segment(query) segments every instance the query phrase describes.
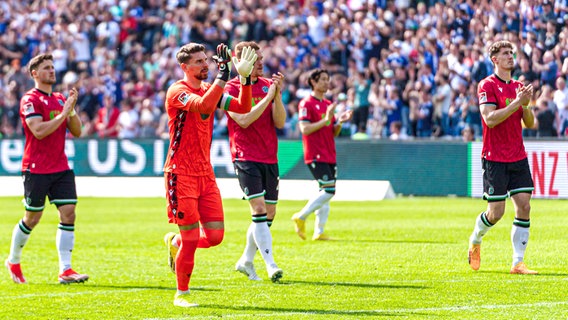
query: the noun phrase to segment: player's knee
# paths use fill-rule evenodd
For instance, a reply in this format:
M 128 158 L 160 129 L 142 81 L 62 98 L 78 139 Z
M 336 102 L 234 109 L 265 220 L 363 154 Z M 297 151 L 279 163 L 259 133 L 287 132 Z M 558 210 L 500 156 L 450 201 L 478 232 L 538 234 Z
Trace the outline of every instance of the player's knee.
M 216 246 L 220 244 L 223 240 L 224 236 L 224 229 L 205 229 L 203 230 L 206 236 L 207 241 L 210 247 L 211 246 Z

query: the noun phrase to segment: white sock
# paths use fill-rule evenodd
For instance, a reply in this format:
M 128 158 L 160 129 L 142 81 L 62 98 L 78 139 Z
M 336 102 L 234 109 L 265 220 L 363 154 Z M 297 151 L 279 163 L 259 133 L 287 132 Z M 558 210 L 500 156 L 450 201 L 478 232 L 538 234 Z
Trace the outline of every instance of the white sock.
M 9 263 L 14 264 L 19 264 L 21 260 L 21 256 L 23 249 L 29 238 L 32 230 L 27 227 L 23 222 L 23 219 L 14 227 L 13 231 L 11 244 L 10 251 L 8 258 Z
M 318 209 L 324 204 L 328 202 L 334 195 L 335 194 L 328 193 L 323 190 L 320 190 L 320 191 L 316 197 L 308 201 L 308 202 L 304 207 L 299 213 L 299 219 L 300 217 L 303 221 L 304 220 L 313 212 Z
M 530 227 L 530 222 L 521 220 L 522 221 L 515 219 L 512 227 L 511 234 L 511 240 L 513 248 L 513 256 L 512 267 L 516 266 L 518 263 L 523 261 L 525 253 L 529 238 L 529 234 L 530 228 L 528 227 L 518 225 L 517 222 L 523 223 L 525 225 L 529 225 Z
M 66 270 L 71 268 L 71 258 L 72 252 L 74 245 L 74 225 L 65 225 L 59 224 L 56 236 L 56 245 L 58 250 L 59 258 L 59 265 L 60 273 L 62 273 Z
M 475 244 L 481 244 L 482 240 L 482 237 L 490 230 L 493 225 L 488 221 L 486 216 L 486 212 L 482 212 L 477 218 L 473 233 L 471 234 L 470 239 L 470 243 Z
M 275 264 L 273 256 L 272 245 L 272 237 L 266 221 L 262 222 L 254 222 L 253 233 L 254 239 L 256 246 L 261 254 L 264 261 L 267 266 Z
M 329 215 L 330 207 L 329 202 L 323 204 L 319 209 L 315 211 L 316 218 L 315 219 L 314 235 L 319 235 L 324 233 L 325 224 L 326 224 Z
M 247 230 L 246 237 L 246 241 L 245 248 L 243 254 L 240 259 L 241 261 L 246 262 L 253 262 L 256 252 L 257 249 L 256 244 L 254 238 L 253 231 L 255 227 L 255 223 L 253 222 L 252 221 Z

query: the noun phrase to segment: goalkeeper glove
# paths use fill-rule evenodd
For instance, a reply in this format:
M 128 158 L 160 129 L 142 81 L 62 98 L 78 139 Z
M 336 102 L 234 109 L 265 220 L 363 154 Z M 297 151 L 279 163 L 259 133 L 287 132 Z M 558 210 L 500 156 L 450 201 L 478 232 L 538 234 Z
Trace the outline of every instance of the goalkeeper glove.
M 254 49 L 249 46 L 244 48 L 241 54 L 241 59 L 239 60 L 235 57 L 232 58 L 233 63 L 238 72 L 240 76 L 240 80 L 241 84 L 246 85 L 250 85 L 251 81 L 250 76 L 254 67 L 254 63 L 255 63 L 257 59 L 257 55 Z
M 218 45 L 216 50 L 217 54 L 212 57 L 217 64 L 219 72 L 216 78 L 222 80 L 226 82 L 230 79 L 231 61 L 231 50 L 224 44 L 222 43 Z

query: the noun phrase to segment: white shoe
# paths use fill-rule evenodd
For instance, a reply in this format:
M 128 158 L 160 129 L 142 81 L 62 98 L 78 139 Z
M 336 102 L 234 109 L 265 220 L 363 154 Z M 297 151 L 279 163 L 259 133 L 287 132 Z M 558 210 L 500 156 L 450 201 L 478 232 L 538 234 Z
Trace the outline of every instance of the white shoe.
M 283 275 L 283 270 L 279 268 L 278 267 L 276 264 L 273 264 L 268 267 L 267 268 L 268 275 L 272 282 L 279 282 Z
M 188 293 L 182 294 L 176 293 L 174 299 L 174 303 L 173 301 L 174 306 L 183 307 L 187 308 L 190 307 L 196 307 L 199 305 L 196 303 L 190 302 L 189 299 L 190 294 Z
M 235 270 L 247 276 L 249 280 L 252 280 L 257 281 L 262 279 L 257 275 L 257 274 L 255 270 L 254 265 L 252 262 L 244 262 L 244 263 L 239 260 L 236 264 L 235 266 Z

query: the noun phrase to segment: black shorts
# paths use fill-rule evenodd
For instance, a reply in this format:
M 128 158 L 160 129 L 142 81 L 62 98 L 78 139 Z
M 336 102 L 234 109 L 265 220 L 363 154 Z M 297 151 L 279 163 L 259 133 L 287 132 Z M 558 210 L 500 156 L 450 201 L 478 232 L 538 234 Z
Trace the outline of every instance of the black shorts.
M 28 171 L 22 172 L 24 188 L 24 205 L 27 211 L 40 212 L 44 210 L 46 196 L 48 196 L 50 203 L 54 204 L 58 207 L 62 205 L 77 203 L 77 197 L 74 172 L 71 170 L 50 174 L 33 174 Z
M 272 204 L 276 204 L 278 200 L 279 186 L 279 171 L 278 164 L 270 164 L 247 161 L 235 161 L 234 164 L 235 171 L 241 188 L 244 194 L 244 199 L 248 200 L 264 196 L 266 203 Z
M 508 197 L 518 193 L 531 193 L 534 189 L 534 185 L 527 158 L 519 161 L 510 163 L 496 162 L 482 159 L 483 185 L 484 190 L 483 199 L 490 202 L 499 201 L 503 201 Z
M 318 182 L 319 186 L 335 184 L 337 176 L 337 166 L 336 164 L 316 162 L 311 162 L 313 163 L 308 164 L 308 167 L 311 172 L 313 176 Z

